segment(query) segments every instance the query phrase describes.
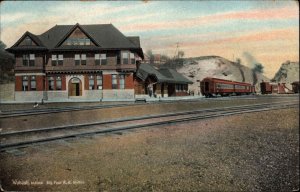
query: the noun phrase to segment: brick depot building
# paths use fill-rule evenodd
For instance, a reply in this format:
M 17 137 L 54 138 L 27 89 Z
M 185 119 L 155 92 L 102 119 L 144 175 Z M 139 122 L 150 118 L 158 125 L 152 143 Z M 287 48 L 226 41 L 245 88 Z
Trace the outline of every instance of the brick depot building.
M 12 47 L 6 50 L 15 55 L 16 60 L 15 69 L 15 101 L 30 101 L 53 100 L 57 101 L 62 100 L 77 100 L 134 99 L 134 81 L 133 77 L 138 63 L 143 59 L 143 52 L 140 46 L 140 42 L 139 37 L 129 37 L 125 36 L 111 24 L 85 25 L 76 24 L 74 25 L 57 25 L 40 35 L 35 35 L 29 32 L 25 33 Z
M 168 69 L 163 69 L 159 70 L 148 64 L 140 64 L 144 57 L 142 48 L 140 46 L 140 39 L 136 36 L 126 37 L 116 28 L 111 24 L 84 25 L 77 24 L 73 25 L 57 25 L 40 35 L 35 35 L 29 32 L 25 33 L 12 47 L 6 50 L 15 55 L 16 62 L 15 67 L 15 101 L 39 101 L 43 100 L 54 101 L 84 101 L 89 100 L 94 101 L 117 100 L 133 100 L 137 98 L 149 96 L 148 89 L 150 84 L 155 96 L 163 97 L 187 95 L 188 85 L 191 82 L 174 70 Z

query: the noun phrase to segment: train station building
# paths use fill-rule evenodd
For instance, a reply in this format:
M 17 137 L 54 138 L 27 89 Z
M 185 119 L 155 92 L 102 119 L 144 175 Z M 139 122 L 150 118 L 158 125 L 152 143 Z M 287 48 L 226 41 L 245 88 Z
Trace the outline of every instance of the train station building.
M 189 80 L 175 70 L 166 68 L 159 69 L 149 64 L 142 64 L 138 66 L 137 71 L 135 75 L 135 90 L 136 98 L 141 98 L 149 96 L 160 97 L 185 96 L 189 95 L 188 94 L 188 84 L 192 84 L 193 82 Z
M 187 90 L 188 80 L 180 81 L 181 76 L 174 70 L 163 69 L 157 70 L 146 64 L 140 65 L 144 57 L 138 36 L 126 36 L 111 24 L 82 25 L 78 24 L 72 25 L 56 25 L 40 35 L 36 35 L 27 31 L 23 35 L 14 45 L 6 50 L 15 55 L 15 93 L 14 97 L 15 101 L 39 101 L 43 100 L 52 101 L 82 101 L 91 100 L 95 101 L 116 100 L 134 100 L 136 96 L 149 95 L 149 91 L 148 87 L 153 90 L 153 96 L 157 96 L 162 97 L 183 95 Z M 149 84 L 154 86 L 150 88 Z

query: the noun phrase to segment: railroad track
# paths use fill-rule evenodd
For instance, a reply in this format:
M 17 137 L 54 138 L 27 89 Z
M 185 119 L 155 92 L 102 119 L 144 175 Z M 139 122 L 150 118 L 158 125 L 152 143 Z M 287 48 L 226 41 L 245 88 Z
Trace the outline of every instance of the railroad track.
M 118 104 L 106 105 L 86 106 L 58 107 L 39 109 L 41 108 L 23 110 L 3 111 L 0 114 L 0 119 L 3 118 L 7 118 L 25 116 L 39 115 L 46 114 L 57 113 L 75 111 L 92 110 L 97 109 L 101 109 L 119 107 L 135 106 L 140 105 L 146 105 L 152 102 L 148 102 L 146 103 L 132 103 Z M 203 101 L 212 100 L 223 100 L 244 99 L 258 99 L 255 97 L 248 97 L 242 98 L 242 96 L 238 96 L 240 97 L 230 98 L 223 98 L 225 97 L 219 98 L 202 98 Z M 183 100 L 177 101 L 179 100 L 164 101 L 162 100 L 155 104 L 164 104 L 178 102 L 197 102 L 200 100 L 198 99 L 185 99 L 187 100 Z
M 207 109 L 165 114 L 159 115 L 146 116 L 113 120 L 113 121 L 91 122 L 93 123 L 80 124 L 65 126 L 51 127 L 27 130 L 5 132 L 1 132 L 0 136 L 1 142 L 0 147 L 0 151 L 4 151 L 13 148 L 19 148 L 28 146 L 33 144 L 51 141 L 84 136 L 89 135 L 109 133 L 135 129 L 149 127 L 164 125 L 168 124 L 185 122 L 190 121 L 204 119 L 247 113 L 271 110 L 277 109 L 298 107 L 298 103 L 294 102 L 288 102 L 282 103 L 269 103 L 250 105 L 246 105 L 231 107 Z
M 2 118 L 6 118 L 23 116 L 27 116 L 44 114 L 57 113 L 74 111 L 91 110 L 97 109 L 101 109 L 117 107 L 135 106 L 140 105 L 146 105 L 152 102 L 148 102 L 146 103 L 130 103 L 120 104 L 104 105 L 88 106 L 64 107 L 58 107 L 39 109 L 34 109 L 20 110 L 6 111 L 2 111 L 0 114 L 0 119 Z M 179 101 L 173 100 L 175 101 L 161 101 L 163 100 L 159 101 L 159 104 L 164 103 L 170 103 L 177 102 Z M 198 101 L 198 99 L 196 99 L 190 100 L 189 99 L 180 101 L 181 102 L 185 102 Z
M 129 104 L 118 104 L 110 105 L 92 106 L 87 106 L 69 107 L 59 107 L 55 108 L 39 109 L 18 110 L 10 111 L 2 111 L 0 118 L 6 118 L 13 117 L 26 116 L 43 114 L 56 113 L 67 112 L 71 111 L 88 110 L 99 109 L 108 108 L 119 107 L 137 105 L 142 105 L 137 103 L 135 104 L 131 103 Z

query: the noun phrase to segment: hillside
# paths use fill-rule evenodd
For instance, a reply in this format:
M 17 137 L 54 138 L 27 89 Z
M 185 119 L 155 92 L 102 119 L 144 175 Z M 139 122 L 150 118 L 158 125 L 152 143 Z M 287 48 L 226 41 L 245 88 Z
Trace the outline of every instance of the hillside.
M 286 83 L 287 86 L 290 86 L 291 83 L 295 81 L 299 81 L 299 62 L 295 62 L 285 61 L 287 62 L 283 63 L 277 72 L 272 80 L 274 82 L 282 83 Z
M 191 85 L 190 84 L 189 89 L 195 91 L 193 92 L 198 93 L 199 89 L 199 82 L 196 81 L 201 80 L 206 77 L 212 77 L 235 81 L 244 82 L 255 84 L 256 90 L 260 91 L 259 83 L 263 80 L 265 81 L 269 81 L 271 80 L 259 73 L 254 73 L 250 68 L 240 64 L 233 62 L 221 57 L 217 56 L 205 56 L 201 57 L 182 59 L 182 63 L 177 63 L 174 68 L 180 73 L 184 75 L 195 83 Z M 169 67 L 171 66 L 166 66 Z
M 8 83 L 13 81 L 14 79 L 14 75 L 13 71 L 15 60 L 13 55 L 5 51 L 5 49 L 6 45 L 1 41 L 0 42 L 0 84 L 4 83 Z

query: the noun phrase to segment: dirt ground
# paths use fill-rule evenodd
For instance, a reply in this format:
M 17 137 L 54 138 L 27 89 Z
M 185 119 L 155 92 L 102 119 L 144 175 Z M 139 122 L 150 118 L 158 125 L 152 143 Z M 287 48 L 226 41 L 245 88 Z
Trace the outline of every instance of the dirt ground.
M 122 133 L 102 135 L 64 141 L 47 143 L 14 151 L 0 153 L 0 177 L 2 186 L 5 190 L 30 191 L 291 191 L 299 189 L 299 109 L 284 109 L 225 117 L 157 127 L 147 128 Z

